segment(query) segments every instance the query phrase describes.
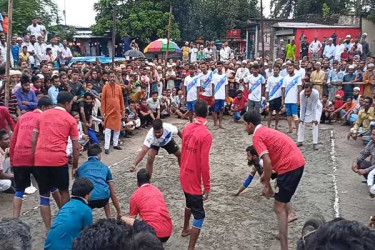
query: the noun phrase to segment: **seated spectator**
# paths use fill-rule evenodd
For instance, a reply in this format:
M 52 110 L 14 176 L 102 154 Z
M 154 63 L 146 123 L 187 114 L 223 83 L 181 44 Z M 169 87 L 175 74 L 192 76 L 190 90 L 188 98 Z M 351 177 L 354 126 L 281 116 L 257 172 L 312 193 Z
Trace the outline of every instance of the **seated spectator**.
M 161 114 L 161 118 L 165 118 L 170 116 L 170 104 L 166 96 L 162 96 L 160 99 L 160 106 Z
M 353 102 L 352 101 L 352 97 L 348 97 L 346 103 L 344 104 L 339 108 L 334 111 L 331 116 L 333 116 L 333 117 L 338 114 L 340 115 L 340 117 L 344 119 L 344 123 L 341 125 L 348 125 L 349 123 L 350 115 L 349 117 L 348 112 L 355 108 L 356 104 Z
M 71 249 L 74 241 L 83 229 L 91 225 L 93 221 L 92 212 L 89 206 L 87 205 L 90 198 L 91 193 L 94 188 L 93 184 L 88 178 L 77 178 L 74 182 L 72 188 L 72 195 L 71 200 L 64 205 L 59 211 L 51 227 L 44 245 L 44 250 L 53 249 Z
M 160 240 L 163 243 L 167 241 L 171 235 L 173 227 L 171 218 L 166 204 L 163 195 L 159 189 L 151 184 L 150 183 L 150 176 L 146 170 L 147 169 L 140 169 L 137 174 L 137 182 L 138 188 L 132 195 L 130 199 L 129 216 L 135 216 L 139 215 L 143 221 L 150 225 L 155 231 L 157 236 Z
M 75 111 L 73 111 L 72 110 L 71 115 L 76 119 L 78 128 L 79 135 L 78 140 L 80 144 L 80 150 L 82 153 L 83 149 L 83 148 L 89 140 L 89 139 L 88 135 L 84 133 L 82 123 L 81 124 L 79 113 Z M 68 157 L 71 157 L 73 152 L 73 145 L 71 140 L 69 136 L 68 140 L 66 152 Z
M 334 106 L 330 100 L 328 99 L 328 95 L 324 94 L 323 94 L 321 102 L 322 102 L 323 110 L 322 108 L 321 123 L 323 123 L 324 124 L 327 119 L 328 121 L 329 125 L 331 122 L 331 115 L 334 110 Z
M 366 135 L 367 132 L 369 134 L 370 127 L 370 123 L 375 120 L 374 107 L 372 107 L 373 101 L 373 99 L 369 97 L 365 97 L 363 103 L 363 109 L 359 110 L 358 117 L 353 128 L 350 131 L 349 135 L 348 136 L 348 140 L 351 136 L 355 141 L 357 138 L 357 136 L 361 136 Z
M 147 97 L 147 89 L 146 85 L 141 85 L 141 87 L 140 91 L 139 91 L 132 95 L 131 99 L 136 102 L 138 102 Z
M 135 221 L 133 226 L 126 223 L 121 220 L 109 219 L 101 219 L 89 227 L 83 230 L 74 242 L 73 246 L 73 250 L 79 250 L 98 249 L 102 250 L 106 249 L 133 250 L 162 250 L 164 249 L 159 239 L 146 228 Z
M 354 82 L 357 82 L 362 83 L 363 81 L 363 68 L 357 68 L 357 72 Z
M 19 58 L 20 62 L 25 62 L 29 63 L 30 54 L 29 54 L 27 50 L 28 50 L 28 47 L 27 46 L 23 46 L 22 48 L 22 52 L 19 53 Z
M 36 107 L 38 101 L 34 92 L 30 90 L 30 84 L 29 77 L 25 75 L 24 74 L 21 78 L 21 88 L 18 89 L 14 94 L 17 99 L 18 105 L 19 108 L 22 114 L 29 111 L 33 111 Z
M 94 106 L 95 98 L 90 92 L 86 92 L 83 97 L 83 101 L 81 101 L 79 105 L 80 107 L 80 118 L 82 122 L 83 128 L 85 134 L 88 134 L 88 130 L 93 126 L 92 119 L 92 114 Z
M 361 109 L 363 109 L 363 104 L 364 98 L 363 96 L 359 96 L 357 101 L 356 104 L 355 108 L 350 111 L 349 111 L 348 115 L 350 118 L 349 117 L 350 124 L 354 124 L 356 121 L 358 117 L 358 114 Z
M 128 117 L 129 121 L 133 123 L 134 127 L 135 128 L 139 128 L 141 125 L 141 121 L 139 117 L 135 102 L 131 100 L 129 103 L 128 111 L 129 111 Z
M 158 98 L 158 93 L 159 92 L 155 91 L 153 93 L 152 91 L 151 97 L 147 99 L 147 105 L 151 112 L 150 114 L 152 119 L 152 120 L 159 119 L 160 119 L 161 112 L 160 109 L 160 102 Z
M 147 100 L 145 99 L 144 99 L 141 101 L 140 108 L 139 114 L 140 112 L 141 127 L 145 127 L 144 128 L 152 124 L 153 118 L 151 117 L 152 113 L 147 104 Z
M 174 97 L 174 99 L 172 103 L 171 113 L 174 114 L 176 114 L 179 118 L 184 119 L 187 117 L 188 111 L 186 103 L 186 100 L 183 94 L 183 90 L 179 89 L 181 90 L 178 90 L 178 94 Z
M 89 147 L 88 152 L 88 160 L 79 167 L 76 174 L 78 176 L 76 177 L 87 178 L 93 183 L 94 187 L 92 192 L 88 201 L 88 206 L 92 208 L 104 208 L 105 214 L 108 219 L 111 215 L 109 200 L 110 197 L 117 211 L 117 218 L 121 218 L 121 208 L 116 195 L 115 190 L 115 186 L 113 181 L 112 174 L 109 168 L 101 162 L 101 155 L 102 151 L 99 145 L 94 144 Z
M 14 178 L 13 174 L 11 172 L 11 168 L 8 155 L 9 148 L 10 142 L 10 137 L 7 132 L 3 129 L 1 129 L 0 132 L 0 189 L 1 193 L 3 191 L 7 193 L 15 193 L 15 189 L 12 185 L 12 181 Z
M 32 249 L 31 237 L 30 228 L 27 224 L 18 219 L 14 218 L 3 218 L 0 223 L 0 245 L 2 249 L 6 249 L 11 250 L 15 249 L 30 250 Z
M 30 88 L 33 92 L 40 91 L 41 91 L 41 80 L 39 76 L 38 75 L 34 75 L 31 77 L 31 81 L 32 83 Z
M 48 95 L 51 100 L 53 105 L 56 106 L 57 104 L 57 97 L 59 93 L 60 80 L 58 75 L 53 75 L 52 78 L 52 85 L 48 90 Z
M 243 91 L 241 90 L 237 90 L 236 96 L 233 101 L 231 107 L 231 112 L 233 112 L 233 116 L 235 121 L 238 121 L 242 118 L 240 117 L 246 113 L 247 105 L 247 98 L 243 97 Z
M 371 132 L 370 140 L 365 147 L 360 153 L 356 160 L 352 165 L 352 171 L 367 178 L 368 173 L 374 169 L 375 169 L 375 129 L 372 129 Z M 369 157 L 370 157 L 370 161 L 365 160 Z

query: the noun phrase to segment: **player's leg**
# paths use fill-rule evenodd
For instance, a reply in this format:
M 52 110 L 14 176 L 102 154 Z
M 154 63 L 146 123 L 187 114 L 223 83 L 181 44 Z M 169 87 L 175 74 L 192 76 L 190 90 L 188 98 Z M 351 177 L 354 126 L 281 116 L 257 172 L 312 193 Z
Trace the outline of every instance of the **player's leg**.
M 13 200 L 13 217 L 17 219 L 20 215 L 22 207 L 23 199 L 23 197 L 25 189 L 31 185 L 31 181 L 30 177 L 31 171 L 32 168 L 28 167 L 13 167 L 14 179 L 16 190 Z
M 270 112 L 268 114 L 267 121 L 269 129 L 271 126 L 272 115 L 273 109 L 272 111 L 270 107 Z
M 54 187 L 50 189 L 50 193 L 51 193 L 54 200 L 55 200 L 57 207 L 58 205 L 59 210 L 62 206 L 61 200 L 61 196 L 59 190 L 55 187 Z
M 317 147 L 319 135 L 319 123 L 318 125 L 312 124 L 312 131 L 313 141 L 314 149 L 318 149 Z
M 275 130 L 278 130 L 279 118 L 279 113 L 280 112 L 276 111 L 275 118 Z
M 279 236 L 281 248 L 281 250 L 288 250 L 288 216 L 287 212 L 286 203 L 285 203 L 275 200 L 274 207 L 274 212 L 276 213 L 278 221 L 279 232 Z
M 191 231 L 190 227 L 191 209 L 191 200 L 189 196 L 189 195 L 184 192 L 186 204 L 184 211 L 184 220 L 183 229 L 181 233 L 182 238 L 183 237 L 187 237 L 186 236 L 190 235 Z
M 150 176 L 151 178 L 153 171 L 153 165 L 155 158 L 156 154 L 157 156 L 158 150 L 154 149 L 155 148 L 150 148 L 148 151 L 148 157 L 146 167 L 146 169 Z
M 291 202 L 290 202 L 286 204 L 286 206 L 288 217 L 288 223 L 292 222 L 298 219 L 297 213 L 296 212 L 293 208 L 291 204 Z
M 196 243 L 200 234 L 201 229 L 204 221 L 205 216 L 205 212 L 203 206 L 203 196 L 201 195 L 194 195 L 193 198 L 193 203 L 191 209 L 192 215 L 193 213 L 194 219 L 192 225 L 190 236 L 190 239 L 188 249 L 190 250 L 194 250 L 195 248 Z
M 288 125 L 288 133 L 292 133 L 293 132 L 292 123 L 293 120 L 291 108 L 291 104 L 285 104 L 286 112 L 287 119 Z
M 50 187 L 49 192 L 52 187 L 56 187 L 58 190 L 60 194 L 61 198 L 61 208 L 65 204 L 70 200 L 69 189 L 69 168 L 68 164 L 60 167 L 52 167 L 50 168 L 52 185 Z

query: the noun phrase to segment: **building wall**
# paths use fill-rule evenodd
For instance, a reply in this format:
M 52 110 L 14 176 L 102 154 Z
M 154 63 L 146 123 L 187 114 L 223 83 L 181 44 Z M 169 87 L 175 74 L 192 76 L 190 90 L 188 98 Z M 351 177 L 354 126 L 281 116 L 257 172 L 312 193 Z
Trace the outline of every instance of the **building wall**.
M 367 38 L 367 42 L 368 42 L 370 47 L 370 51 L 373 57 L 375 54 L 375 25 L 372 21 L 365 19 L 363 19 L 362 22 L 362 31 L 363 33 L 367 33 L 368 37 Z

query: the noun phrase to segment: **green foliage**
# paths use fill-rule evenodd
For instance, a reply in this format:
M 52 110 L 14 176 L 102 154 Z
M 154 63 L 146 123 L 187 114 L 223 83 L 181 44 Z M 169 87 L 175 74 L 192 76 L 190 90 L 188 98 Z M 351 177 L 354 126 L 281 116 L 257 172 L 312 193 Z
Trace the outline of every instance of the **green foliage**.
M 118 5 L 116 5 L 116 23 L 117 33 L 121 35 L 121 36 L 127 34 L 132 37 L 137 37 L 143 42 L 148 42 L 160 38 L 167 38 L 169 15 L 169 6 L 168 2 L 160 0 L 161 1 L 153 0 L 130 0 L 128 1 L 120 1 Z M 96 11 L 97 11 L 96 24 L 91 27 L 94 33 L 100 35 L 112 30 L 113 24 L 113 1 L 107 0 L 101 0 L 93 6 Z M 171 38 L 176 41 L 180 40 L 180 33 L 178 25 L 174 20 L 172 15 L 172 21 Z
M 323 18 L 327 18 L 329 16 L 330 12 L 330 7 L 325 3 L 323 3 L 322 10 L 322 12 Z
M 21 35 L 31 23 L 33 17 L 40 17 L 42 21 L 43 25 L 46 25 L 47 31 L 51 24 L 52 23 L 59 23 L 58 8 L 54 0 L 14 0 L 13 7 L 13 20 L 12 22 L 13 32 L 11 33 Z M 8 10 L 8 0 L 0 0 L 0 9 L 5 12 L 9 11 Z
M 60 37 L 61 41 L 64 40 L 73 41 L 73 38 L 76 32 L 76 31 L 75 27 L 62 25 L 53 25 L 55 26 L 51 26 L 48 31 L 51 36 L 56 36 L 56 35 Z
M 326 18 L 330 14 L 344 14 L 349 10 L 348 6 L 351 4 L 352 0 L 271 0 L 272 16 L 276 18 L 303 17 L 309 14 L 317 14 L 321 16 L 327 15 Z M 323 12 L 329 10 L 328 14 Z M 327 7 L 323 8 L 324 4 Z

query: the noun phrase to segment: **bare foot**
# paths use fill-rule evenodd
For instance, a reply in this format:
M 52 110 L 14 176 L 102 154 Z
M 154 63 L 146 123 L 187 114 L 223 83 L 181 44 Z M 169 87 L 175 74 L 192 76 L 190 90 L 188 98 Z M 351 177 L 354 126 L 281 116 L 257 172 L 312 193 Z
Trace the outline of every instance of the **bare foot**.
M 221 129 L 226 129 L 221 125 L 219 125 L 220 130 Z
M 218 128 L 217 125 L 214 125 L 213 129 L 216 130 L 220 129 Z
M 298 215 L 297 217 L 296 213 L 292 213 L 288 215 L 288 223 L 290 223 L 298 219 Z
M 186 237 L 190 235 L 191 234 L 191 230 L 189 229 L 187 230 L 183 230 L 181 234 L 182 237 Z

